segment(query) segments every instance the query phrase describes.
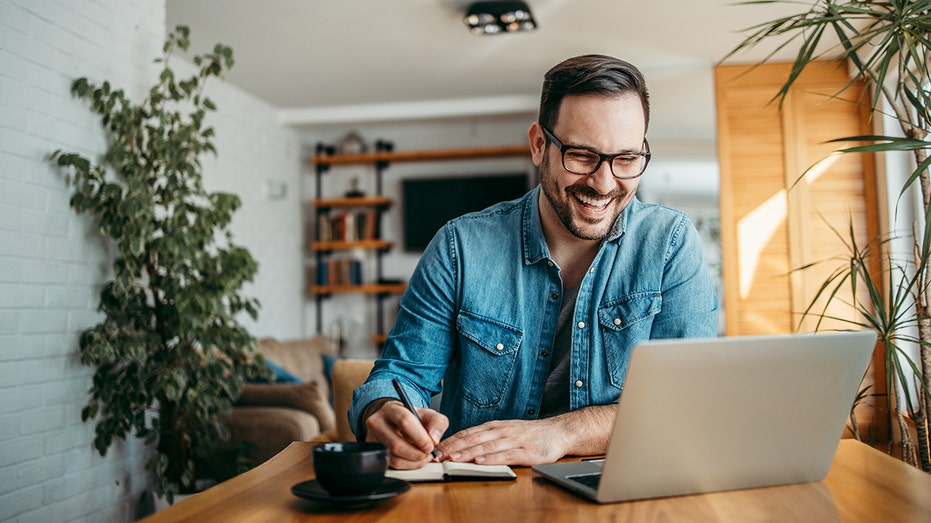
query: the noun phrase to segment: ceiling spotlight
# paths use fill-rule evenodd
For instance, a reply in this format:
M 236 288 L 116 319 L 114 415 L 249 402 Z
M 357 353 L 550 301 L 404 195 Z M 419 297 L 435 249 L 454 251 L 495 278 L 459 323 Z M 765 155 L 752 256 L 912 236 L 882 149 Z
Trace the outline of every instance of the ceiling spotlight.
M 469 7 L 463 21 L 469 26 L 471 33 L 477 35 L 535 30 L 537 26 L 535 21 L 526 2 L 518 0 L 514 1 L 506 0 L 498 1 L 481 1 L 472 3 Z

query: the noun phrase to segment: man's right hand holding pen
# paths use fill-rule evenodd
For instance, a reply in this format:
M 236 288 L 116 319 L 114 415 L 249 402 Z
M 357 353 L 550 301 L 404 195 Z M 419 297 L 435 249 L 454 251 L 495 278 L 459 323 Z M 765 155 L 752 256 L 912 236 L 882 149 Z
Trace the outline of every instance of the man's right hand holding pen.
M 417 469 L 434 459 L 434 452 L 449 424 L 447 417 L 433 409 L 410 409 L 404 405 L 404 395 L 399 394 L 400 400 L 385 398 L 372 402 L 365 411 L 366 441 L 378 441 L 389 447 L 389 465 L 396 469 Z

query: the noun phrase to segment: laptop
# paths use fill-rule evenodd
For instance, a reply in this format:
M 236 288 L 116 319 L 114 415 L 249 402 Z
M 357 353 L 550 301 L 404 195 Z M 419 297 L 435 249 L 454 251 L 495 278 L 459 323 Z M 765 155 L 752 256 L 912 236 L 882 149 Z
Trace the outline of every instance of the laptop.
M 605 459 L 532 466 L 536 473 L 594 501 L 604 503 L 818 481 L 826 477 L 878 337 L 871 330 L 801 334 L 645 341 L 634 348 Z

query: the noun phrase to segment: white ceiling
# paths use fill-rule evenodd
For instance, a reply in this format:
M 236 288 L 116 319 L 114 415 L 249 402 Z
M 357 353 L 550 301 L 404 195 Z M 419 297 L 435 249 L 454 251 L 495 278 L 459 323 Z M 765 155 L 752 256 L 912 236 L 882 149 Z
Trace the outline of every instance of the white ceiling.
M 544 72 L 562 59 L 578 54 L 602 53 L 624 58 L 641 68 L 648 80 L 653 100 L 652 142 L 714 142 L 714 107 L 712 67 L 741 41 L 744 28 L 805 8 L 798 5 L 738 5 L 728 0 L 527 0 L 540 28 L 532 33 L 472 36 L 461 20 L 468 0 L 167 0 L 167 25 L 188 24 L 192 29 L 192 52 L 204 52 L 220 41 L 233 47 L 236 63 L 226 79 L 280 109 L 282 120 L 298 126 L 339 122 L 355 122 L 497 113 L 535 113 Z M 739 55 L 737 61 L 753 61 L 764 53 Z

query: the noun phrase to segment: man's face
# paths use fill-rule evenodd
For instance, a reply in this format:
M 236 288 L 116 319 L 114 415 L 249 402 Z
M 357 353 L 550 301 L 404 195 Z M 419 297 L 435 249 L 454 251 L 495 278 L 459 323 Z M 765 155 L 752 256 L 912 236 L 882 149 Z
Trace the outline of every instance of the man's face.
M 602 162 L 597 171 L 589 175 L 574 174 L 565 170 L 562 163 L 560 149 L 550 142 L 547 146 L 539 124 L 535 123 L 530 130 L 533 161 L 541 169 L 542 191 L 553 213 L 573 237 L 584 240 L 601 240 L 609 234 L 616 219 L 634 196 L 639 184 L 639 178 L 623 180 L 614 177 L 607 162 Z M 635 95 L 609 97 L 598 95 L 576 95 L 567 97 L 563 100 L 555 128 L 550 130 L 563 144 L 582 147 L 608 154 L 624 151 L 641 151 L 645 136 L 645 122 L 641 100 Z M 545 215 L 551 210 L 543 209 L 545 227 L 547 222 Z

